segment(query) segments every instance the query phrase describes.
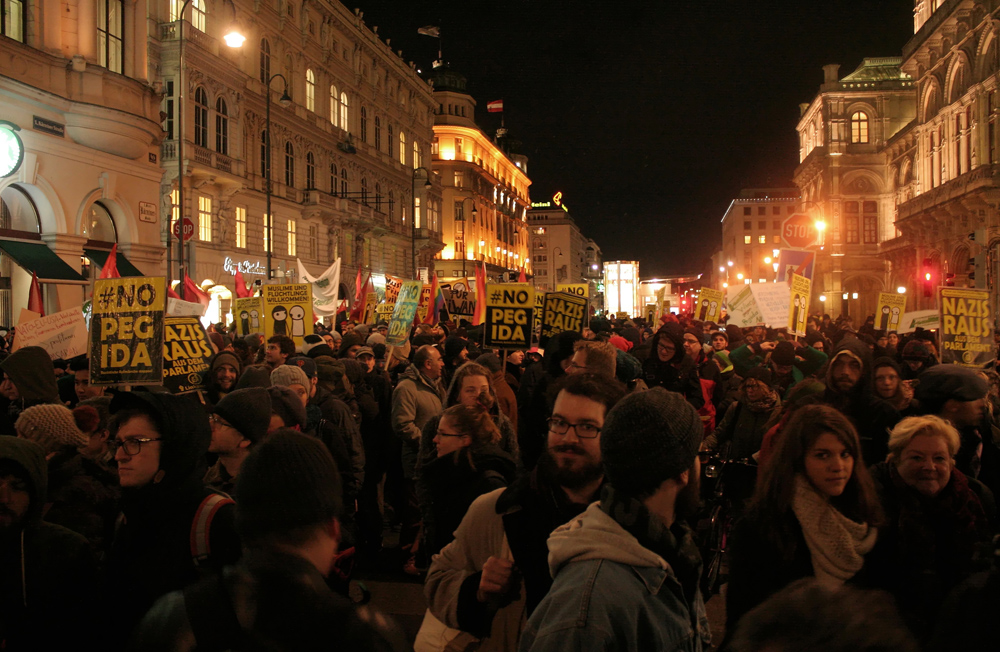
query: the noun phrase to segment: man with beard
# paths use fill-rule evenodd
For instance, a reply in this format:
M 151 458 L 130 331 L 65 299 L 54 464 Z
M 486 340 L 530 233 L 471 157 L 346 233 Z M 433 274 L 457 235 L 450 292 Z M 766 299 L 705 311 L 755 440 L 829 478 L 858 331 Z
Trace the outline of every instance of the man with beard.
M 434 557 L 424 588 L 430 609 L 420 636 L 443 624 L 477 637 L 488 636 L 480 650 L 516 650 L 524 622 L 546 594 L 552 582 L 548 568 L 546 542 L 551 530 L 580 514 L 596 498 L 603 481 L 600 441 L 605 415 L 624 395 L 624 387 L 615 380 L 588 374 L 575 374 L 562 377 L 555 386 L 556 396 L 548 426 L 547 446 L 534 470 L 507 487 L 478 497 L 455 532 L 455 540 Z
M 701 560 L 693 534 L 684 520 L 697 511 L 700 468 L 697 453 L 702 437 L 702 423 L 695 409 L 676 393 L 657 388 L 625 397 L 608 413 L 601 435 L 600 450 L 607 480 L 598 502 L 591 504 L 584 513 L 554 531 L 548 540 L 549 566 L 555 579 L 549 592 L 534 611 L 525 627 L 520 650 L 531 651 L 598 649 L 700 651 L 709 647 L 711 636 L 700 590 Z

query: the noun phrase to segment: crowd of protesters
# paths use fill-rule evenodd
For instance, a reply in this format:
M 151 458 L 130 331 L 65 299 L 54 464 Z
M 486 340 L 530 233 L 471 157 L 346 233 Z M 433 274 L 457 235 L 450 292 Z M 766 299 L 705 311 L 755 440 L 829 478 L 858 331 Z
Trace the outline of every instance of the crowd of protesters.
M 8 650 L 101 649 L 312 649 L 322 644 L 349 650 L 710 650 L 843 650 L 989 649 L 999 627 L 990 615 L 1000 603 L 995 494 L 1000 490 L 1000 378 L 995 369 L 939 364 L 935 332 L 921 330 L 901 336 L 817 315 L 801 339 L 765 327 L 745 328 L 668 315 L 657 323 L 592 317 L 583 333 L 563 332 L 531 350 L 497 351 L 482 346 L 482 329 L 466 322 L 415 326 L 403 346 L 387 346 L 387 324 L 357 324 L 342 316 L 333 329 L 318 328 L 299 345 L 285 335 L 236 337 L 219 324 L 208 329 L 214 354 L 204 390 L 177 396 L 159 388 L 92 387 L 86 358 L 54 361 L 38 346 L 0 354 L 0 649 Z M 728 536 L 725 638 L 708 626 L 703 564 L 703 464 L 710 458 L 742 461 L 758 469 Z M 392 572 L 423 577 L 427 609 L 414 643 L 374 606 L 357 606 L 348 598 L 352 569 L 384 565 L 389 558 Z

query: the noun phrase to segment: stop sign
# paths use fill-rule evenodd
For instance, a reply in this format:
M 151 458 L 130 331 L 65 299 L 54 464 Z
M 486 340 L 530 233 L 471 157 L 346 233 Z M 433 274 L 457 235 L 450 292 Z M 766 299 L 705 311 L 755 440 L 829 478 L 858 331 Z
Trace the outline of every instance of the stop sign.
M 818 233 L 813 218 L 806 214 L 801 213 L 797 213 L 788 217 L 782 224 L 781 237 L 788 246 L 792 248 L 805 248 L 815 244 L 818 238 Z
M 182 220 L 175 221 L 172 230 L 174 236 L 180 239 L 181 237 L 181 230 L 183 227 L 183 236 L 182 241 L 187 242 L 193 235 L 195 226 L 192 220 L 185 216 Z

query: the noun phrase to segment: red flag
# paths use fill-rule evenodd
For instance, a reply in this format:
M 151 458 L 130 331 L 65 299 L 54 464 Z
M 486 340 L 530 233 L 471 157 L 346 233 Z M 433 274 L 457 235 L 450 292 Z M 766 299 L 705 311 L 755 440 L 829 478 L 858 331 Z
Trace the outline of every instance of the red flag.
M 364 283 L 358 287 L 356 295 L 357 299 L 354 306 L 349 315 L 350 319 L 360 323 L 364 318 L 364 312 L 370 285 L 372 290 L 374 289 L 371 279 L 371 271 Z M 360 268 L 359 270 L 359 281 L 360 279 Z
M 473 326 L 481 325 L 485 322 L 486 310 L 486 271 L 484 262 L 481 267 L 477 267 L 475 271 L 476 291 L 476 303 L 473 321 Z
M 103 266 L 99 278 L 103 279 L 120 278 L 120 274 L 117 268 L 117 243 L 115 243 L 109 253 L 104 265 Z
M 28 296 L 27 309 L 33 312 L 37 313 L 41 316 L 45 316 L 42 294 L 39 282 L 37 278 L 37 274 L 33 272 Z
M 430 295 L 428 301 L 427 313 L 423 321 L 424 324 L 436 325 L 439 320 L 439 311 L 443 304 L 443 294 L 439 286 L 438 279 L 435 271 L 432 277 L 432 282 L 430 290 Z
M 527 281 L 524 267 L 521 267 L 518 279 L 518 283 L 526 283 Z
M 488 112 L 503 112 L 503 99 L 499 100 L 493 101 L 487 103 L 487 108 Z
M 169 298 L 173 298 L 179 300 L 181 299 L 179 295 L 173 290 L 173 288 L 168 285 L 167 290 L 167 295 Z
M 355 297 L 360 297 L 363 291 L 363 281 L 362 283 L 363 276 L 362 269 L 360 265 L 356 276 L 355 287 Z
M 200 303 L 206 310 L 210 302 L 210 296 L 199 288 L 190 277 L 185 276 L 184 282 L 181 289 L 182 300 L 193 303 Z
M 247 298 L 252 296 L 252 292 L 245 283 L 241 271 L 237 269 L 234 275 L 236 296 L 238 298 Z

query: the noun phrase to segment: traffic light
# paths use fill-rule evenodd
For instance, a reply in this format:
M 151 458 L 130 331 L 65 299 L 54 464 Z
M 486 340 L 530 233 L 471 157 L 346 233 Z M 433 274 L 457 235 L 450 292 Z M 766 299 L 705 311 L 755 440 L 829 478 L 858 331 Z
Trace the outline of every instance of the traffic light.
M 924 297 L 929 298 L 934 297 L 934 284 L 933 261 L 929 258 L 925 258 L 923 261 L 921 279 Z
M 944 274 L 944 285 L 946 286 L 953 287 L 955 284 L 955 274 L 949 272 Z

